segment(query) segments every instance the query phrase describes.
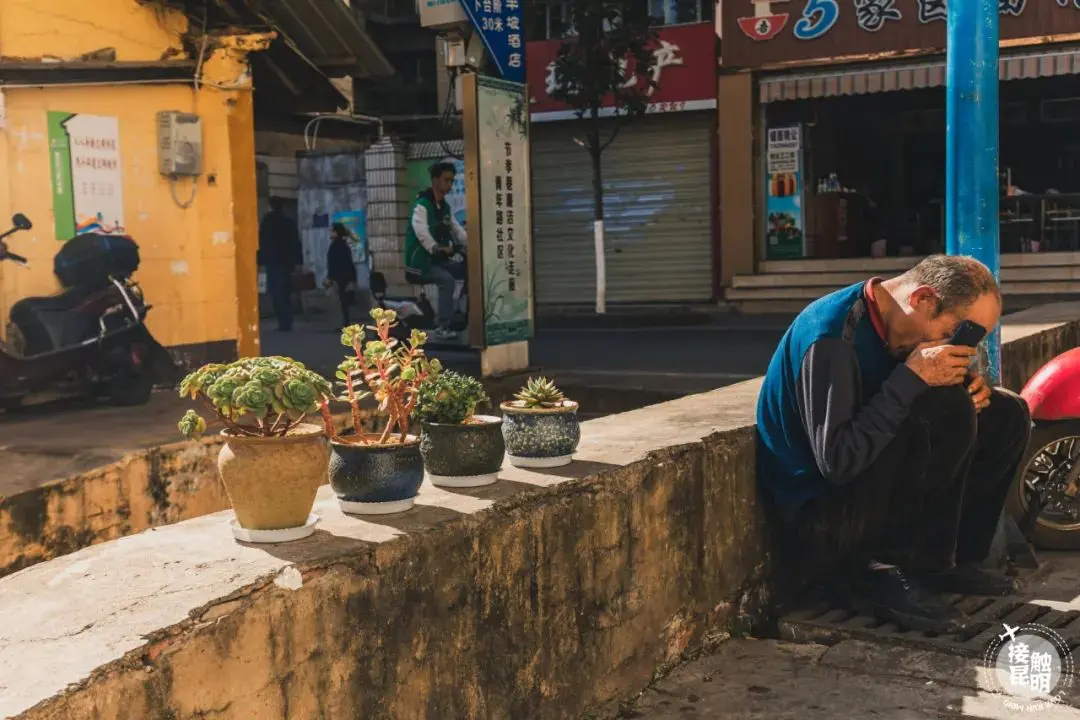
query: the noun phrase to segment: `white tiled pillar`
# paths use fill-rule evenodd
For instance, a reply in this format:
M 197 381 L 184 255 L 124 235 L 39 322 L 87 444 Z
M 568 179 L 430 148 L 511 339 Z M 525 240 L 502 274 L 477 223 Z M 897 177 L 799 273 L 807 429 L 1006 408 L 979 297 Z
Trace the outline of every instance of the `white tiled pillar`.
M 411 295 L 411 288 L 404 280 L 404 241 L 411 200 L 408 196 L 405 143 L 389 138 L 384 138 L 365 152 L 367 191 L 367 222 L 369 246 L 372 254 L 372 269 L 385 275 L 390 296 Z

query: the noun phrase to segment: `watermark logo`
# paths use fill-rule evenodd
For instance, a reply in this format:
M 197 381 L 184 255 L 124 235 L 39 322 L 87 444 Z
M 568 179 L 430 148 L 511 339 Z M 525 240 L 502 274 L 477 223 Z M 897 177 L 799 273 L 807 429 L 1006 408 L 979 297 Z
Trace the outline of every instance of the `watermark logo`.
M 1003 631 L 987 646 L 982 665 L 990 689 L 1005 695 L 1005 707 L 1014 712 L 1032 713 L 1044 710 L 1063 701 L 1066 692 L 1073 683 L 1073 660 L 1067 644 L 1052 628 L 1036 624 L 1024 624 L 1017 627 L 1003 624 Z

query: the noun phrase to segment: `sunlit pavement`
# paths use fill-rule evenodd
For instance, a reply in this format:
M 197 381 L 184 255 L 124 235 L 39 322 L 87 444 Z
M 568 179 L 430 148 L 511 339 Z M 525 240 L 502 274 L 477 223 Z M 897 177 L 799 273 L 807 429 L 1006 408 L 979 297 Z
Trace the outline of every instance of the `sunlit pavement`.
M 634 707 L 621 717 L 655 720 L 702 718 L 721 720 L 822 720 L 878 718 L 889 720 L 924 718 L 966 717 L 999 720 L 1033 718 L 1052 720 L 1080 720 L 1078 681 L 1065 691 L 1065 704 L 1035 708 L 1029 702 L 1003 696 L 973 659 L 921 650 L 849 640 L 833 646 L 792 644 L 773 640 L 734 639 L 720 645 L 717 652 L 684 665 L 643 693 Z M 1080 552 L 1063 553 L 1040 553 L 1040 559 L 1050 563 L 1047 573 L 1028 589 L 1037 602 L 1063 610 L 1080 609 Z

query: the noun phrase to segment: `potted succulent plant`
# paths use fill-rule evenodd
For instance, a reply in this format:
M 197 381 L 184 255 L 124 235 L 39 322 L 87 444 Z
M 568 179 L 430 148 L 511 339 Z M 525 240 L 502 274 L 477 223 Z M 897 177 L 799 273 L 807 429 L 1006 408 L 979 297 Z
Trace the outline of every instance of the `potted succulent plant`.
M 530 378 L 513 400 L 502 403 L 500 407 L 504 414 L 502 428 L 509 461 L 513 466 L 528 468 L 546 468 L 563 466 L 570 463 L 580 441 L 580 424 L 577 414 L 579 404 L 566 398 L 553 382 L 545 378 Z
M 486 485 L 496 482 L 504 459 L 505 447 L 501 429 L 502 421 L 499 417 L 475 414 L 476 407 L 489 401 L 483 385 L 475 378 L 452 371 L 446 371 L 429 377 L 421 385 L 415 415 L 421 422 L 421 451 L 428 477 L 435 486 L 460 488 Z
M 371 311 L 374 326 L 353 325 L 342 330 L 342 344 L 354 350 L 339 366 L 337 376 L 342 393 L 337 399 L 350 404 L 353 430 L 341 436 L 336 432 L 327 401 L 322 407 L 326 432 L 331 440 L 330 481 L 344 512 L 356 514 L 387 514 L 411 509 L 423 480 L 423 464 L 419 438 L 410 433 L 410 419 L 415 409 L 421 383 L 441 369 L 437 360 L 430 360 L 424 355 L 425 333 L 414 329 L 406 342 L 391 337 L 397 318 L 395 312 L 378 308 Z M 387 420 L 384 429 L 378 433 L 364 433 L 359 403 L 371 395 Z
M 313 532 L 318 518 L 311 513 L 317 489 L 325 480 L 330 454 L 322 426 L 303 422 L 308 414 L 318 412 L 333 389 L 329 382 L 300 363 L 284 357 L 254 357 L 227 364 L 208 364 L 187 376 L 180 385 L 180 396 L 203 400 L 225 427 L 221 432 L 225 442 L 218 456 L 218 469 L 236 516 L 232 530 L 238 539 L 249 542 L 281 542 L 306 537 Z M 188 410 L 177 426 L 188 439 L 199 439 L 207 429 L 206 421 L 193 410 Z

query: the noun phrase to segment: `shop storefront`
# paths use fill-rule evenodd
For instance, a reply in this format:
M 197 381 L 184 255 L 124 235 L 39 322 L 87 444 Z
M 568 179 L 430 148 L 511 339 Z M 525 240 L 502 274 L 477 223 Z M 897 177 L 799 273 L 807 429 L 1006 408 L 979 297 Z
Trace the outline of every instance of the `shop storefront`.
M 716 33 L 712 22 L 662 28 L 658 34 L 655 76 L 657 83 L 647 115 L 626 124 L 602 155 L 605 202 L 607 297 L 611 303 L 676 302 L 708 301 L 714 297 L 714 189 L 716 101 Z M 532 92 L 532 156 L 535 271 L 537 303 L 551 305 L 591 304 L 595 296 L 592 171 L 588 152 L 575 140 L 582 130 L 574 115 L 549 97 L 550 64 L 558 52 L 559 40 L 528 43 L 529 86 Z M 617 120 L 604 118 L 603 135 L 609 136 Z
M 761 139 L 753 170 L 758 188 L 754 220 L 756 272 L 779 266 L 790 271 L 795 260 L 878 259 L 926 255 L 944 248 L 945 132 L 945 3 L 932 0 L 865 0 L 852 5 L 831 0 L 724 3 L 723 72 L 753 70 L 757 104 L 752 115 Z M 1039 259 L 1002 259 L 1008 293 L 1011 267 L 1061 266 L 1077 262 L 1080 242 L 1080 97 L 1076 76 L 1080 71 L 1080 46 L 1074 43 L 1080 28 L 1080 7 L 1076 2 L 1001 0 L 1001 246 L 1003 254 L 1047 254 Z M 1055 38 L 1072 39 L 1074 44 L 1046 42 Z M 746 242 L 749 238 L 723 238 L 722 242 Z

